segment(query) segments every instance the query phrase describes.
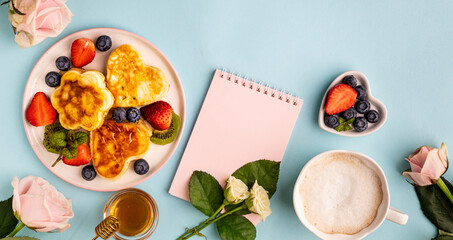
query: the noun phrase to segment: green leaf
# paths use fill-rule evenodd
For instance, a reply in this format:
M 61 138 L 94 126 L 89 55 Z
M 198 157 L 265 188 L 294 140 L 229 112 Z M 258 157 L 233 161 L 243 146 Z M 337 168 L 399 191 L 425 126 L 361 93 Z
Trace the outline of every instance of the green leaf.
M 430 186 L 420 187 L 414 186 L 416 192 L 420 203 L 421 208 L 425 216 L 438 228 L 447 232 L 453 232 L 453 205 L 439 187 L 435 184 Z M 442 179 L 445 183 L 449 190 L 453 192 L 453 187 L 447 180 L 442 177 Z
M 61 153 L 62 153 L 65 158 L 67 159 L 71 159 L 76 158 L 78 154 L 78 150 L 77 146 L 69 146 L 68 148 L 64 148 Z
M 205 172 L 199 171 L 194 171 L 190 179 L 189 184 L 189 195 L 192 205 L 206 215 L 209 216 L 213 215 L 217 209 L 221 206 L 224 200 L 223 189 L 215 178 L 209 174 Z
M 339 132 L 343 131 L 347 131 L 353 129 L 351 125 L 349 124 L 352 124 L 354 122 L 355 118 L 352 118 L 346 121 L 344 118 L 339 117 L 339 121 L 340 125 L 336 127 L 335 126 L 335 130 Z
M 51 144 L 52 144 L 57 147 L 64 147 L 67 145 L 66 138 L 66 133 L 62 130 L 55 132 L 50 134 L 49 141 L 50 139 Z
M 220 236 L 222 240 L 254 240 L 256 237 L 256 229 L 254 225 L 246 218 L 242 216 L 233 214 L 226 217 L 217 221 L 217 229 Z
M 73 130 L 69 130 L 67 133 L 67 141 L 69 146 L 77 145 L 77 143 L 75 137 L 75 132 Z
M 38 240 L 40 239 L 29 237 L 9 237 L 1 239 L 2 240 Z
M 57 132 L 65 132 L 63 133 L 67 134 L 68 130 L 64 129 L 58 121 L 54 123 L 45 127 L 45 131 L 44 135 L 43 144 L 45 146 L 46 150 L 52 153 L 55 153 L 60 154 L 64 146 L 63 147 L 55 145 L 50 139 L 50 136 Z
M 269 199 L 270 199 L 277 189 L 277 184 L 279 176 L 280 162 L 277 162 L 263 159 L 263 160 L 254 161 L 247 164 L 238 169 L 231 175 L 241 180 L 251 189 L 256 179 L 258 182 L 258 184 L 268 191 Z
M 83 132 L 76 132 L 74 136 L 75 140 L 77 144 L 77 146 L 82 145 L 80 144 L 86 143 L 89 137 L 87 133 Z
M 0 202 L 0 238 L 5 237 L 11 233 L 15 228 L 18 222 L 18 221 L 14 215 L 14 212 L 12 208 L 12 201 L 13 197 L 12 196 L 8 199 Z

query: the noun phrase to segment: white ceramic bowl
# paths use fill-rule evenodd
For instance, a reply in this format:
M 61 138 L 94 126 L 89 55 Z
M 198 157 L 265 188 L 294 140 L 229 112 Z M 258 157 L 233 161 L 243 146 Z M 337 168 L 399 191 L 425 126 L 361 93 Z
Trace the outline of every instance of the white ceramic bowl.
M 387 109 L 385 105 L 379 100 L 373 96 L 371 90 L 369 82 L 366 76 L 362 73 L 358 71 L 348 71 L 338 76 L 330 85 L 326 91 L 323 98 L 320 108 L 319 113 L 318 123 L 320 128 L 328 132 L 343 136 L 354 137 L 364 136 L 372 133 L 378 130 L 383 126 L 387 119 Z M 340 84 L 343 78 L 348 75 L 353 75 L 358 81 L 358 85 L 363 85 L 367 90 L 367 99 L 370 103 L 370 110 L 376 110 L 379 114 L 380 118 L 377 123 L 368 123 L 368 128 L 362 132 L 358 132 L 354 130 L 345 131 L 339 132 L 334 129 L 329 127 L 325 125 L 324 121 L 326 98 L 327 94 L 335 85 Z
M 390 195 L 386 178 L 384 172 L 380 167 L 373 159 L 366 155 L 361 153 L 347 150 L 331 150 L 319 154 L 311 159 L 303 168 L 295 184 L 293 195 L 293 202 L 295 211 L 298 217 L 304 226 L 318 237 L 322 239 L 333 240 L 344 240 L 361 239 L 375 230 L 387 219 L 394 222 L 403 225 L 407 224 L 408 216 L 400 211 L 391 207 L 390 206 Z M 382 184 L 383 199 L 377 211 L 377 214 L 374 220 L 370 225 L 354 235 L 340 234 L 331 234 L 325 233 L 319 230 L 314 226 L 305 218 L 303 202 L 302 201 L 302 196 L 300 192 L 300 188 L 303 180 L 308 171 L 310 165 L 330 154 L 334 154 L 335 153 L 346 153 L 351 154 L 359 158 L 365 164 L 376 172 L 380 179 Z

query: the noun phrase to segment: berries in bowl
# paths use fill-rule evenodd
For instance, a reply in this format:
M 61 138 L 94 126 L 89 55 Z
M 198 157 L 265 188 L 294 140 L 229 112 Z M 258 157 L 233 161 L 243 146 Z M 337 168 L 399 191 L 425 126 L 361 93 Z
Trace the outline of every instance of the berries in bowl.
M 329 86 L 323 98 L 319 112 L 319 116 L 318 123 L 321 129 L 339 135 L 353 137 L 364 136 L 372 133 L 378 130 L 385 122 L 387 118 L 387 110 L 384 104 L 372 95 L 368 79 L 363 73 L 356 71 L 348 71 L 338 76 Z

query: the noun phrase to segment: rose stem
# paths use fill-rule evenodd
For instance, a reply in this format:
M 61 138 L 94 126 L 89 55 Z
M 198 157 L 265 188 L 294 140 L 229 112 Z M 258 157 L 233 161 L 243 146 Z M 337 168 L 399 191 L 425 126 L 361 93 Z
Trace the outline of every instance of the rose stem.
M 197 226 L 191 229 L 187 230 L 184 234 L 180 236 L 177 240 L 183 239 L 186 235 L 193 232 L 197 229 L 201 227 L 213 218 L 217 216 L 222 209 L 227 205 L 229 205 L 229 203 L 228 202 L 224 200 L 224 201 L 220 207 L 217 210 L 214 214 L 204 221 Z
M 444 182 L 443 182 L 442 178 L 439 178 L 436 184 L 437 184 L 442 191 L 443 191 L 450 201 L 452 204 L 453 202 L 453 196 L 452 194 Z
M 25 225 L 23 222 L 19 221 L 19 223 L 15 228 L 13 231 L 13 232 L 10 233 L 8 237 L 12 237 L 16 235 L 15 234 L 21 230 Z
M 225 213 L 214 219 L 210 222 L 199 229 L 196 229 L 197 231 L 198 232 L 202 230 L 209 225 L 231 214 L 240 210 L 245 209 L 248 207 L 244 204 L 230 211 Z M 182 240 L 188 239 L 189 238 L 196 234 L 196 232 L 193 232 L 193 233 L 189 235 L 186 237 L 182 238 Z

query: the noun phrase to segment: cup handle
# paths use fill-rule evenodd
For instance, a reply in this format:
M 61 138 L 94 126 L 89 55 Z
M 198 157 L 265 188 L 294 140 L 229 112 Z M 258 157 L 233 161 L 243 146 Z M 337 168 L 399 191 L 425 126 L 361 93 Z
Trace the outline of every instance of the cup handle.
M 398 224 L 402 225 L 406 225 L 406 224 L 408 220 L 408 215 L 392 207 L 389 207 L 388 214 L 387 212 L 386 219 Z

